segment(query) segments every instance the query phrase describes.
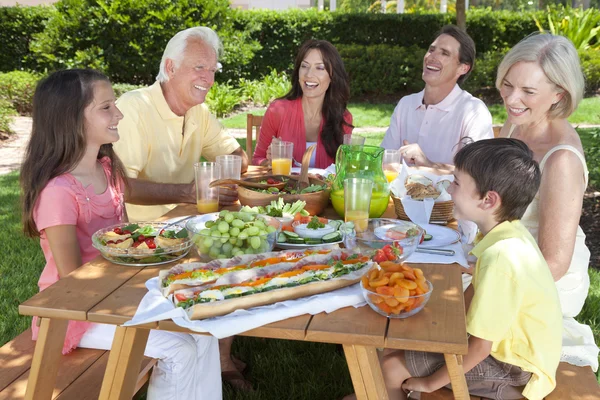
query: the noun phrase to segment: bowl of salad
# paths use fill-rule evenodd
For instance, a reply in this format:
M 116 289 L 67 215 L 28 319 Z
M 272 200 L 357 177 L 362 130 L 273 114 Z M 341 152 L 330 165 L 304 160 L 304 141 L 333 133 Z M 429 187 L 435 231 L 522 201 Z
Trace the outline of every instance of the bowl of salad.
M 292 223 L 297 213 L 306 217 L 310 214 L 303 208 L 306 206 L 306 202 L 299 200 L 292 203 L 286 203 L 281 196 L 278 200 L 274 200 L 269 204 L 265 206 L 256 206 L 252 207 L 248 206 L 244 206 L 239 210 L 242 212 L 254 213 L 264 215 L 275 218 L 282 224 L 282 229 L 292 230 Z
M 237 188 L 240 204 L 251 207 L 258 206 L 266 206 L 281 198 L 286 203 L 293 203 L 300 200 L 305 202 L 304 210 L 313 215 L 317 215 L 325 209 L 329 201 L 330 187 L 325 181 L 313 177 L 309 177 L 309 186 L 300 190 L 296 189 L 297 180 L 288 176 L 275 175 L 250 178 L 244 179 L 249 181 L 256 182 L 274 184 L 280 182 L 287 182 L 286 186 L 281 190 L 275 188 L 263 189 L 254 189 L 243 187 L 239 184 Z
M 163 222 L 141 222 L 137 223 L 125 223 L 113 225 L 95 232 L 92 238 L 92 245 L 99 250 L 104 258 L 116 264 L 136 266 L 157 265 L 172 262 L 185 256 L 190 250 L 192 243 L 184 226 L 167 224 Z

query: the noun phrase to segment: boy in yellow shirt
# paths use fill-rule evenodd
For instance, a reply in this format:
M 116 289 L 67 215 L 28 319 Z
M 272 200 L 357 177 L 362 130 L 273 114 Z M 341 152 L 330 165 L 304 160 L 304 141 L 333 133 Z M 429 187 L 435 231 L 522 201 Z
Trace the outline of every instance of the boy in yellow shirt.
M 562 336 L 562 319 L 558 296 L 550 271 L 534 239 L 519 220 L 537 192 L 541 177 L 538 165 L 525 143 L 515 139 L 504 138 L 477 141 L 464 147 L 454 156 L 455 178 L 449 190 L 453 200 L 455 218 L 475 221 L 483 237 L 471 251 L 478 259 L 471 284 L 465 292 L 469 341 L 468 353 L 462 361 L 470 393 L 482 397 L 500 399 L 542 399 L 553 390 L 556 384 L 555 377 L 560 358 Z M 406 351 L 388 351 L 381 362 L 390 399 L 403 399 L 414 392 L 431 392 L 449 384 L 450 379 L 441 354 Z

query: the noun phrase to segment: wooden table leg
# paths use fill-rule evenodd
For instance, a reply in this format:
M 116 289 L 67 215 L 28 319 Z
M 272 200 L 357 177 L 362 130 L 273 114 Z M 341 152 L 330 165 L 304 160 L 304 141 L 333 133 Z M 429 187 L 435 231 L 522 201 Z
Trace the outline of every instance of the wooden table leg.
M 347 363 L 351 377 L 357 400 L 366 400 L 368 399 L 366 391 L 360 369 L 357 356 L 353 345 L 343 345 L 344 350 Z
M 119 326 L 116 329 L 115 335 L 110 353 L 106 370 L 99 397 L 100 400 L 131 399 L 134 394 L 135 387 L 150 330 Z
M 358 400 L 389 400 L 376 348 L 371 346 L 344 345 L 345 354 L 350 372 L 356 395 Z
M 464 371 L 462 364 L 462 356 L 453 354 L 444 354 L 445 361 L 447 366 L 450 379 L 455 400 L 469 400 L 470 398 L 466 381 Z
M 41 322 L 33 357 L 25 396 L 25 400 L 40 400 L 51 399 L 53 392 L 65 337 L 68 321 L 59 319 L 40 318 Z

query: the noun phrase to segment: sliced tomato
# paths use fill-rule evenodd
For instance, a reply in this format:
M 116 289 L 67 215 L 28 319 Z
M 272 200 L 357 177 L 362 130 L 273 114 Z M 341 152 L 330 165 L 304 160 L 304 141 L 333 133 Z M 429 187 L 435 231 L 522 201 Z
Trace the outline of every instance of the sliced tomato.
M 178 301 L 182 302 L 180 301 L 186 301 L 187 299 L 187 297 L 185 295 L 178 293 L 176 295 L 175 293 L 175 297 Z

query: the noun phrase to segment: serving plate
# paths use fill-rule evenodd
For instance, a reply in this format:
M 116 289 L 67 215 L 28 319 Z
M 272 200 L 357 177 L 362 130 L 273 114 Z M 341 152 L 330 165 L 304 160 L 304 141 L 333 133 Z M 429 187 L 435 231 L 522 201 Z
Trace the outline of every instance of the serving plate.
M 431 224 L 419 224 L 426 232 L 428 234 L 432 236 L 432 239 L 428 241 L 425 241 L 419 245 L 419 247 L 428 248 L 437 248 L 447 246 L 459 242 L 461 237 L 459 232 L 453 229 L 443 226 Z

